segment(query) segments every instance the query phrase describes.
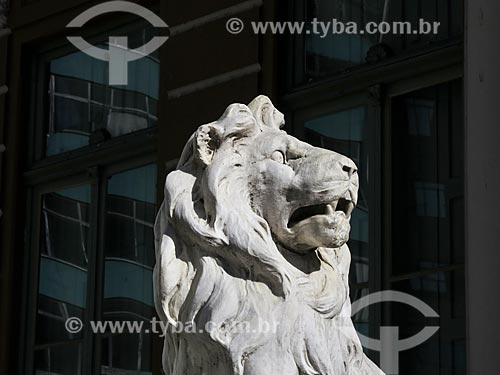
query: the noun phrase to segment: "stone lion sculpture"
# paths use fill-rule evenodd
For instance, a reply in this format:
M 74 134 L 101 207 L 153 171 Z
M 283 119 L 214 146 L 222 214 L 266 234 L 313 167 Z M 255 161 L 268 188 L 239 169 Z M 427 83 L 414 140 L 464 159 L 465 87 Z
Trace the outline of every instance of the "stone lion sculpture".
M 284 123 L 284 117 L 265 96 L 259 96 L 248 105 L 231 104 L 219 120 L 199 127 L 187 142 L 176 169 L 166 177 L 165 198 L 155 225 L 156 265 L 154 270 L 155 302 L 158 315 L 167 325 L 163 355 L 163 368 L 167 375 L 363 375 L 383 374 L 364 354 L 350 317 L 348 277 L 350 254 L 346 244 L 350 229 L 350 215 L 357 201 L 358 179 L 356 166 L 351 160 L 337 153 L 308 145 L 280 130 Z

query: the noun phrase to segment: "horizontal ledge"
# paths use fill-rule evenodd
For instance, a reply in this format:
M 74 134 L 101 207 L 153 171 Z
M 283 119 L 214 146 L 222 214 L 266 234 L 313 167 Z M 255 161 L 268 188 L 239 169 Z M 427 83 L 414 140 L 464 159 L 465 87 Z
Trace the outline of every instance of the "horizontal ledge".
M 239 4 L 235 5 L 209 14 L 181 24 L 174 26 L 170 27 L 170 35 L 173 36 L 189 31 L 196 28 L 201 27 L 211 22 L 227 17 L 244 12 L 251 9 L 262 6 L 264 0 L 249 0 Z
M 355 67 L 351 70 L 320 80 L 290 88 L 290 92 L 283 97 L 280 102 L 281 107 L 288 110 L 292 109 L 297 110 L 314 104 L 319 96 L 323 100 L 329 100 L 366 89 L 367 85 L 371 86 L 379 84 L 386 85 L 401 80 L 409 79 L 418 74 L 427 74 L 460 64 L 463 60 L 463 46 L 461 42 L 453 41 L 442 46 L 422 51 L 415 51 L 402 55 L 393 57 L 376 64 L 367 64 Z
M 231 71 L 206 79 L 171 90 L 168 93 L 168 99 L 174 99 L 190 94 L 224 83 L 250 74 L 257 73 L 261 71 L 261 65 L 258 63 L 256 63 L 251 65 Z

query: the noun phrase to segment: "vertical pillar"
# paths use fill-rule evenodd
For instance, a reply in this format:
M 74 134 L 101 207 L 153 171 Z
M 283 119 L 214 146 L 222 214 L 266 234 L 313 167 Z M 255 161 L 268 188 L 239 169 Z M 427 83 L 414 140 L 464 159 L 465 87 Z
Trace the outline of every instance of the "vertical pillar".
M 466 225 L 466 255 L 467 321 L 467 358 L 469 375 L 498 374 L 498 341 L 500 337 L 500 299 L 497 294 L 500 283 L 500 140 L 500 49 L 498 48 L 500 37 L 500 2 L 496 0 L 466 0 L 465 52 L 465 116 L 466 120 L 465 149 L 466 183 L 465 189 Z

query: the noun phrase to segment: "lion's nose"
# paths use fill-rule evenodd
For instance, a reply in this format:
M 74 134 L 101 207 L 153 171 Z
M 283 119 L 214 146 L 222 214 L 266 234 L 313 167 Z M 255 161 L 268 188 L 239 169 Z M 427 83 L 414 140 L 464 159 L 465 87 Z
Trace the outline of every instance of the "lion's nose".
M 347 158 L 346 158 L 341 161 L 342 171 L 344 171 L 348 176 L 350 178 L 355 174 L 357 173 L 357 168 L 353 161 Z

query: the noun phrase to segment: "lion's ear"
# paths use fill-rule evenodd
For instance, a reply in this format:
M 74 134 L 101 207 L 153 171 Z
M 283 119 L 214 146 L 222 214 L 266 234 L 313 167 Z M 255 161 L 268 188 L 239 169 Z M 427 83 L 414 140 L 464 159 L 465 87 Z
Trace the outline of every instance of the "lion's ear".
M 274 129 L 279 130 L 285 125 L 284 115 L 275 108 L 272 102 L 268 97 L 264 95 L 260 95 L 253 100 L 248 106 L 252 112 L 259 123 L 267 127 L 273 128 Z
M 207 124 L 199 127 L 195 135 L 194 144 L 194 150 L 195 158 L 200 161 L 205 165 L 210 165 L 216 150 L 219 148 L 222 141 L 223 134 L 223 130 L 219 126 L 212 124 Z

